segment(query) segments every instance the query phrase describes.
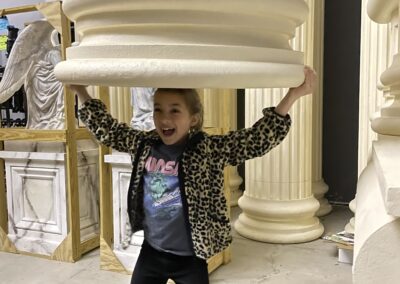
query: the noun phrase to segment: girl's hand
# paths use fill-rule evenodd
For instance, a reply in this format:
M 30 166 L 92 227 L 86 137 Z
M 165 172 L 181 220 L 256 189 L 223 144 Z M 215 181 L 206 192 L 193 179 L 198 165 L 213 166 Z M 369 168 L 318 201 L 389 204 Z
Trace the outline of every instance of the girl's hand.
M 82 85 L 67 85 L 69 88 L 73 93 L 78 95 L 78 97 L 82 103 L 86 102 L 86 101 L 91 99 L 91 97 L 88 92 L 86 88 L 86 86 Z
M 74 92 L 78 94 L 86 92 L 86 86 L 82 85 L 68 85 L 66 86 Z
M 290 89 L 289 92 L 294 94 L 297 97 L 301 97 L 305 95 L 311 94 L 314 90 L 316 84 L 316 80 L 317 76 L 315 71 L 310 67 L 305 65 L 304 69 L 304 73 L 305 77 L 304 81 L 300 86 L 293 88 Z
M 285 116 L 288 112 L 296 100 L 305 95 L 312 93 L 315 87 L 316 83 L 316 75 L 315 71 L 311 68 L 306 65 L 304 69 L 305 78 L 304 82 L 299 86 L 294 88 L 290 88 L 287 94 L 275 108 L 275 112 L 283 116 Z

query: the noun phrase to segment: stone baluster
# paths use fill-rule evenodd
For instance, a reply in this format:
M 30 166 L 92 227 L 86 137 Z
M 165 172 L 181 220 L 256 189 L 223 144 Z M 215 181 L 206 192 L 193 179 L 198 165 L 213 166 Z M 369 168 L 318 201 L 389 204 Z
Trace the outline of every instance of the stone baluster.
M 355 217 L 352 217 L 348 223 L 345 226 L 344 230 L 349 233 L 353 233 L 354 235 L 355 229 Z M 349 204 L 349 208 L 354 214 L 356 211 L 356 198 L 354 198 Z
M 400 170 L 400 60 L 400 51 L 398 47 L 398 31 L 390 37 L 391 45 L 385 49 L 394 51 L 393 61 L 380 77 L 381 82 L 390 93 L 379 113 L 374 115 L 371 120 L 371 129 L 378 134 L 377 140 L 372 143 L 372 157 L 359 177 L 356 196 L 357 204 L 355 216 L 355 238 L 353 268 L 353 279 L 355 284 L 361 284 L 375 283 L 382 280 L 386 283 L 396 283 L 400 276 L 399 266 L 400 258 L 395 252 L 400 251 L 400 244 L 398 232 L 400 225 L 400 180 L 398 174 Z M 393 28 L 399 24 L 399 16 L 400 0 L 369 0 L 367 4 L 368 16 L 375 22 L 386 25 L 391 23 Z
M 363 13 L 361 27 L 361 51 L 360 70 L 368 70 L 368 72 L 360 72 L 359 119 L 358 160 L 358 173 L 359 177 L 371 158 L 372 142 L 377 139 L 377 134 L 370 128 L 370 117 L 372 120 L 374 116 L 380 116 L 377 111 L 382 104 L 382 88 L 379 88 L 379 82 L 377 79 L 382 72 L 388 67 L 388 61 L 390 57 L 389 38 L 392 34 L 389 30 L 389 26 L 385 25 L 379 25 L 371 20 L 366 13 Z M 354 228 L 355 220 L 353 216 L 344 228 L 348 232 L 354 233 Z M 349 205 L 350 210 L 354 213 L 356 209 L 356 201 L 354 198 Z M 367 7 L 367 0 L 362 1 L 362 11 L 366 11 Z

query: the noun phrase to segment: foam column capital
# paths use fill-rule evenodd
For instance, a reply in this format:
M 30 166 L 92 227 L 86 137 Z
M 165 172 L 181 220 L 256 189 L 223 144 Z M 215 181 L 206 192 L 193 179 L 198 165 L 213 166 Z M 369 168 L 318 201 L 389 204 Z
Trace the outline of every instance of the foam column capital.
M 288 41 L 294 37 L 295 29 L 304 22 L 308 13 L 307 4 L 302 0 L 215 0 L 211 1 L 197 0 L 137 0 L 133 1 L 119 0 L 64 0 L 63 7 L 65 14 L 73 21 L 81 41 L 67 50 L 67 60 L 56 66 L 55 75 L 66 83 L 119 86 L 157 87 L 226 88 L 275 87 L 290 87 L 299 85 L 303 80 L 303 53 L 294 51 Z

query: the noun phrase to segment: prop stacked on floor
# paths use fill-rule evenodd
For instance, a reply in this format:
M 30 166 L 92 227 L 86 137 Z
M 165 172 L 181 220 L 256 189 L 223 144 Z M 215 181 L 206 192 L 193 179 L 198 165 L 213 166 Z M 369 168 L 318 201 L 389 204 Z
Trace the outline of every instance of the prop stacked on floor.
M 0 151 L 0 156 L 5 162 L 7 189 L 8 233 L 6 237 L 11 242 L 9 250 L 32 253 L 47 256 L 52 258 L 61 253 L 59 248 L 68 236 L 68 215 L 66 183 L 67 179 L 65 143 L 60 142 L 5 141 L 4 151 Z M 0 102 L 6 102 L 12 98 L 16 108 L 16 90 L 25 89 L 28 112 L 26 129 L 52 130 L 63 130 L 65 126 L 63 84 L 55 78 L 53 70 L 56 64 L 61 61 L 60 47 L 58 43 L 58 33 L 48 21 L 38 21 L 30 24 L 22 31 L 14 43 L 0 85 Z M 80 234 L 82 243 L 99 234 L 98 190 L 98 153 L 97 146 L 92 140 L 79 140 L 78 145 L 77 163 L 80 204 Z
M 378 78 L 386 89 L 386 102 L 381 108 L 379 112 L 371 118 L 371 129 L 378 134 L 377 140 L 373 141 L 371 155 L 368 164 L 362 172 L 358 180 L 356 197 L 354 255 L 353 269 L 354 283 L 366 284 L 379 282 L 386 283 L 397 283 L 400 276 L 400 257 L 397 253 L 400 249 L 400 128 L 400 70 L 398 38 L 398 30 L 400 1 L 384 0 L 368 0 L 367 9 L 368 15 L 374 22 L 382 24 L 390 24 L 393 31 L 391 35 L 391 43 L 386 48 L 397 47 L 393 52 L 392 64 Z

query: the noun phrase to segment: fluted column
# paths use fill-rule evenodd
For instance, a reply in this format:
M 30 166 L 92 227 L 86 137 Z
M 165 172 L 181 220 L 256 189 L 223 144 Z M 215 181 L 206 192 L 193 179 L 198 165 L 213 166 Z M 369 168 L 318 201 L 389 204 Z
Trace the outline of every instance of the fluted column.
M 220 102 L 219 115 L 219 119 L 222 125 L 224 125 L 224 131 L 225 133 L 229 131 L 237 129 L 237 94 L 236 90 L 228 89 L 223 89 L 220 94 L 221 98 Z M 227 186 L 229 186 L 230 193 L 230 197 L 229 202 L 231 206 L 237 206 L 239 198 L 242 196 L 243 192 L 239 188 L 243 181 L 242 177 L 238 173 L 237 167 L 229 166 L 227 170 L 229 178 Z
M 400 248 L 400 241 L 398 235 L 400 224 L 400 179 L 398 174 L 400 169 L 400 52 L 398 44 L 398 33 L 400 0 L 369 0 L 367 4 L 368 16 L 374 21 L 381 24 L 390 24 L 394 31 L 390 37 L 391 44 L 386 46 L 389 53 L 394 53 L 393 60 L 389 67 L 381 74 L 380 79 L 384 86 L 385 98 L 386 102 L 377 113 L 372 116 L 371 123 L 372 130 L 377 133 L 377 140 L 372 143 L 372 157 L 358 179 L 356 198 L 357 202 L 355 217 L 355 237 L 353 271 L 353 277 L 354 283 L 366 284 L 381 281 L 388 283 L 397 283 L 400 276 L 399 266 L 400 262 L 400 256 L 396 253 Z
M 318 219 L 314 216 L 319 207 L 319 202 L 313 197 L 311 185 L 311 117 L 310 98 L 305 98 L 292 109 L 293 126 L 290 133 L 283 143 L 264 157 L 246 162 L 246 189 L 243 196 L 239 200 L 239 206 L 243 211 L 235 225 L 235 229 L 243 236 L 260 241 L 279 243 L 292 243 L 309 241 L 317 238 L 323 233 L 323 228 Z M 278 89 L 270 90 L 247 90 L 246 99 L 246 124 L 250 124 L 259 117 L 263 106 L 276 105 L 286 91 Z
M 130 124 L 131 119 L 132 115 L 131 96 L 130 89 L 126 87 L 109 87 L 110 101 L 110 110 L 111 114 L 121 122 L 124 122 Z
M 382 88 L 378 88 L 379 84 L 379 75 L 388 67 L 388 63 L 392 53 L 390 47 L 390 38 L 392 34 L 389 29 L 389 25 L 379 25 L 370 19 L 366 13 L 367 9 L 367 0 L 362 0 L 362 7 L 361 39 L 360 80 L 359 107 L 359 128 L 358 151 L 358 177 L 367 165 L 371 158 L 372 142 L 377 139 L 377 134 L 370 128 L 370 119 L 374 116 L 379 116 L 377 111 L 382 104 L 383 98 Z M 345 227 L 345 231 L 354 233 L 354 217 L 352 217 Z M 354 213 L 356 209 L 356 202 L 354 198 L 349 205 L 350 210 Z
M 222 114 L 226 124 L 229 129 L 225 129 L 228 131 L 237 129 L 237 92 L 233 90 L 226 90 L 224 95 L 223 106 L 224 106 Z M 239 198 L 242 196 L 243 192 L 239 188 L 243 181 L 242 177 L 239 175 L 237 167 L 228 166 L 228 172 L 229 178 L 228 185 L 230 189 L 230 206 L 237 206 Z
M 378 116 L 384 99 L 383 88 L 380 83 L 379 77 L 388 67 L 394 52 L 391 47 L 390 38 L 392 38 L 395 28 L 388 25 L 380 25 L 370 19 L 366 13 L 368 0 L 362 0 L 362 12 L 361 37 L 361 45 L 360 76 L 359 114 L 358 172 L 359 176 L 363 170 L 367 165 L 371 158 L 372 142 L 377 139 L 377 133 L 372 130 L 370 126 L 370 120 Z
M 332 207 L 325 197 L 329 187 L 322 178 L 322 120 L 323 98 L 323 56 L 324 12 L 324 0 L 309 2 L 310 14 L 315 16 L 310 18 L 307 26 L 308 32 L 313 35 L 307 37 L 309 43 L 307 44 L 313 47 L 306 50 L 306 56 L 307 64 L 312 66 L 318 75 L 317 81 L 317 85 L 313 94 L 313 103 L 312 107 L 313 111 L 312 128 L 313 129 L 312 136 L 312 190 L 315 198 L 319 201 L 320 205 L 319 209 L 316 213 L 316 216 L 323 216 L 328 214 L 332 211 Z
M 235 224 L 235 228 L 239 234 L 254 240 L 277 243 L 293 243 L 309 241 L 320 237 L 323 232 L 323 226 L 315 215 L 320 205 L 313 195 L 312 184 L 312 97 L 308 96 L 301 99 L 295 104 L 290 112 L 293 122 L 292 129 L 282 144 L 263 157 L 246 162 L 246 189 L 243 195 L 239 200 L 239 206 L 243 211 Z M 287 91 L 283 89 L 247 89 L 246 94 L 246 125 L 250 126 L 259 118 L 263 107 L 277 105 Z M 311 39 L 313 27 L 313 14 L 311 14 L 305 25 L 296 31 L 296 35 L 292 43 L 294 49 L 305 51 L 305 62 L 313 61 L 310 57 L 313 48 Z M 307 1 L 312 12 L 314 5 L 314 1 Z
M 129 124 L 132 117 L 132 111 L 131 102 L 130 89 L 125 87 L 109 87 L 110 105 L 110 114 L 121 122 L 125 122 Z M 99 96 L 97 88 L 93 86 L 89 86 L 87 89 L 90 95 L 94 98 L 98 98 Z M 79 101 L 79 106 L 81 103 Z
M 198 89 L 199 94 L 203 105 L 204 111 L 204 118 L 203 125 L 205 128 L 214 127 L 219 127 L 219 98 L 220 98 L 217 93 L 219 91 L 216 89 Z
M 236 90 L 230 89 L 202 89 L 200 91 L 205 111 L 204 116 L 204 127 L 220 127 L 224 133 L 237 128 L 236 94 Z M 228 167 L 228 173 L 227 186 L 229 187 L 230 195 L 229 202 L 231 206 L 238 206 L 238 200 L 242 194 L 242 192 L 239 188 L 243 181 L 243 180 L 239 175 L 236 167 Z

